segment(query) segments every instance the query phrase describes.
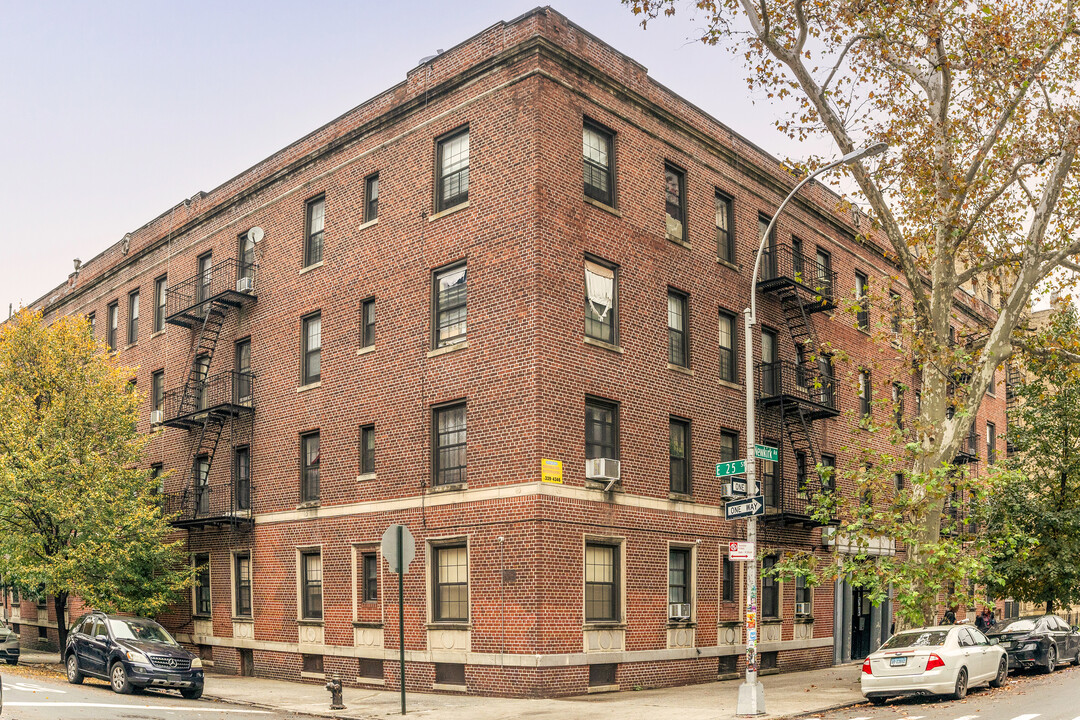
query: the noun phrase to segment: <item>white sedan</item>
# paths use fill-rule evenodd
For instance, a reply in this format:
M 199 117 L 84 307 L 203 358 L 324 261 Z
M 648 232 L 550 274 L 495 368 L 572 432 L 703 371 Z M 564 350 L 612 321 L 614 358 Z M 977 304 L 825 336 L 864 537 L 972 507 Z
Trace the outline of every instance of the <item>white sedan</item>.
M 900 632 L 894 635 L 864 661 L 861 676 L 862 694 L 875 705 L 882 705 L 891 697 L 919 695 L 947 695 L 955 699 L 964 699 L 969 688 L 986 683 L 995 688 L 1006 683 L 1008 664 L 1005 649 L 993 644 L 975 627 L 961 625 L 919 628 Z

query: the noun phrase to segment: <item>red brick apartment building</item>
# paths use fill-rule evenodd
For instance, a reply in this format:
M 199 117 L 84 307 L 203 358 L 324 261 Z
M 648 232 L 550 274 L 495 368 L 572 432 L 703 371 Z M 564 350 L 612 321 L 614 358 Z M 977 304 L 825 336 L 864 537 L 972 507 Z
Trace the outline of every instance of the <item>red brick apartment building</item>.
M 377 553 L 387 526 L 403 522 L 417 538 L 417 556 L 405 577 L 406 684 L 411 689 L 531 696 L 703 682 L 740 671 L 744 566 L 726 560 L 727 542 L 744 537 L 744 523 L 725 521 L 714 463 L 742 456 L 745 411 L 741 321 L 759 229 L 795 182 L 776 160 L 648 77 L 646 69 L 547 7 L 496 25 L 413 69 L 403 81 L 211 191 L 178 204 L 105 251 L 34 305 L 47 315 L 83 313 L 122 364 L 138 367 L 136 385 L 146 398 L 139 427 L 153 435 L 145 463 L 163 472 L 167 503 L 200 571 L 191 602 L 160 619 L 220 672 L 298 679 L 337 675 L 350 685 L 397 687 L 399 680 L 396 579 Z M 841 349 L 865 365 L 873 398 L 888 396 L 890 354 L 864 330 L 890 322 L 884 302 L 859 318 L 844 309 L 859 287 L 905 294 L 865 222 L 825 188 L 813 186 L 781 217 L 759 292 L 760 326 L 755 331 L 762 440 L 781 447 L 779 463 L 762 463 L 768 506 L 761 545 L 785 551 L 837 552 L 807 515 L 805 493 L 819 486 L 817 462 L 854 463 L 851 445 L 885 446 L 885 437 L 857 430 L 856 370 L 802 360 L 796 344 Z M 761 590 L 761 653 L 765 670 L 820 667 L 860 657 L 882 640 L 891 614 L 846 585 L 811 588 L 767 581 Z M 979 413 L 980 447 L 1005 429 L 1003 392 Z M 23 601 L 18 622 L 47 630 L 53 619 Z M 972 297 L 960 308 L 972 318 L 989 308 Z M 561 461 L 561 472 L 542 479 L 543 460 Z

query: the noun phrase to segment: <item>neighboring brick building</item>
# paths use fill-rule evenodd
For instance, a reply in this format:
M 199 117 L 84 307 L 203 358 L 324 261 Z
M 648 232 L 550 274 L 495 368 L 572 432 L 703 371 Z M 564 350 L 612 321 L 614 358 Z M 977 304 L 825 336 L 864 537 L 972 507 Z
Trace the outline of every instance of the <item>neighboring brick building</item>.
M 160 619 L 220 671 L 295 679 L 337 674 L 348 684 L 398 685 L 396 579 L 376 553 L 385 528 L 403 522 L 417 538 L 417 557 L 405 578 L 408 687 L 512 695 L 560 695 L 595 689 L 703 682 L 738 671 L 742 651 L 743 565 L 726 561 L 727 542 L 744 537 L 743 522 L 726 522 L 714 463 L 743 456 L 744 407 L 741 328 L 759 226 L 795 183 L 777 161 L 648 77 L 643 67 L 546 7 L 498 24 L 409 72 L 406 80 L 220 186 L 172 208 L 89 262 L 36 305 L 49 315 L 92 315 L 97 338 L 117 349 L 117 362 L 138 367 L 136 383 L 147 399 L 139 428 L 154 433 L 145 462 L 166 471 L 166 500 L 203 571 L 191 603 Z M 865 222 L 821 186 L 811 186 L 780 220 L 758 308 L 771 365 L 760 373 L 761 439 L 781 446 L 780 463 L 762 463 L 769 505 L 761 545 L 829 554 L 802 497 L 817 488 L 817 461 L 856 462 L 847 444 L 886 448 L 888 438 L 857 429 L 853 367 L 797 362 L 796 340 L 844 351 L 871 371 L 874 398 L 889 396 L 889 376 L 904 364 L 845 312 L 859 276 L 875 291 L 902 289 Z M 806 588 L 768 582 L 761 592 L 763 667 L 786 670 L 825 666 L 864 653 L 887 628 L 888 607 L 871 609 L 849 586 Z M 586 477 L 587 457 L 621 461 L 619 481 Z M 1004 397 L 985 402 L 978 419 L 1004 431 Z M 544 459 L 562 461 L 561 483 L 540 479 Z M 889 323 L 888 312 L 874 305 L 866 321 L 870 329 Z M 594 476 L 614 476 L 612 463 L 592 463 Z M 987 309 L 973 298 L 960 308 L 973 317 Z

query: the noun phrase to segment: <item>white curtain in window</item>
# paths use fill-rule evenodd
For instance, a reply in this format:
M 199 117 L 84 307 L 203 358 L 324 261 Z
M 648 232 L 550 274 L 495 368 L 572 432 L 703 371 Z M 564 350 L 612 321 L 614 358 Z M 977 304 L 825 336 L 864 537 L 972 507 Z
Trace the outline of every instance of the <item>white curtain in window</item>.
M 602 322 L 613 306 L 614 279 L 614 270 L 586 260 L 585 269 L 587 298 L 593 311 Z

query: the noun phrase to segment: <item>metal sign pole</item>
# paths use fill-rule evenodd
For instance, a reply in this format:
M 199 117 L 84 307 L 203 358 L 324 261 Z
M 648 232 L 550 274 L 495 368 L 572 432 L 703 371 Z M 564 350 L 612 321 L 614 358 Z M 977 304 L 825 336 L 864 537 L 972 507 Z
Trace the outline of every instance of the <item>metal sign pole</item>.
M 405 655 L 404 618 L 403 585 L 404 565 L 403 531 L 405 526 L 398 524 L 396 530 L 396 537 L 398 558 L 396 570 L 399 578 L 399 634 L 400 670 L 401 715 L 406 715 Z

